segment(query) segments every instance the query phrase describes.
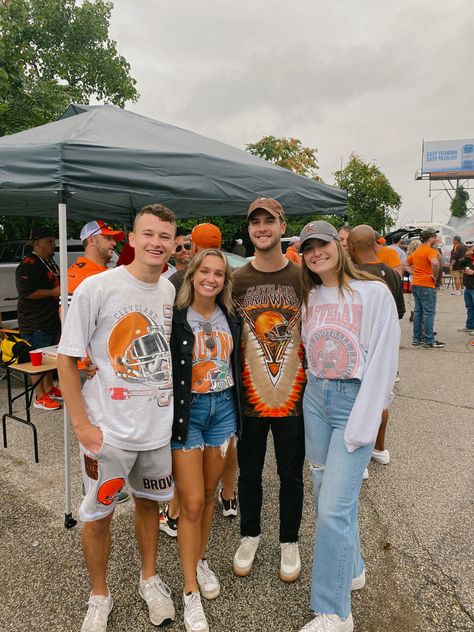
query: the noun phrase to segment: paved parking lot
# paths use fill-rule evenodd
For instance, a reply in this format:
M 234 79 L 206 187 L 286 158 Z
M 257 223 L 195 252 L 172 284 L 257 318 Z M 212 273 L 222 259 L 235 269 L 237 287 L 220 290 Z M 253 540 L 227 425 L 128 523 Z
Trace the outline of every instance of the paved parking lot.
M 410 323 L 404 318 L 400 366 L 401 378 L 391 410 L 386 442 L 393 460 L 387 467 L 372 462 L 361 496 L 361 537 L 367 565 L 367 586 L 352 597 L 356 632 L 435 632 L 474 631 L 474 388 L 474 348 L 468 335 L 455 332 L 466 322 L 463 300 L 444 289 L 440 292 L 437 319 L 438 338 L 448 343 L 444 350 L 427 350 L 410 347 Z M 88 594 L 88 581 L 80 550 L 80 527 L 64 530 L 62 413 L 33 412 L 40 440 L 40 464 L 34 464 L 30 430 L 9 420 L 9 449 L 0 448 L 1 497 L 0 508 L 0 567 L 2 575 L 0 606 L 0 630 L 7 632 L 69 632 L 80 630 Z M 262 541 L 251 577 L 235 578 L 231 571 L 232 558 L 239 541 L 238 523 L 217 515 L 210 546 L 209 561 L 222 583 L 222 594 L 217 600 L 204 604 L 212 632 L 297 632 L 310 617 L 308 608 L 314 522 L 310 481 L 308 476 L 301 536 L 302 577 L 290 586 L 278 580 L 279 546 L 277 539 L 278 490 L 272 451 L 265 470 L 265 505 Z M 118 506 L 113 527 L 113 548 L 110 567 L 110 588 L 116 602 L 107 628 L 112 632 L 127 631 L 142 632 L 153 629 L 137 590 L 139 558 L 133 539 L 132 502 Z M 176 622 L 167 628 L 171 632 L 184 629 L 180 599 L 182 584 L 176 542 L 162 534 L 159 549 L 159 574 L 172 587 L 177 613 Z M 77 451 L 72 440 L 74 515 L 80 501 L 80 483 Z M 6 385 L 0 382 L 1 412 L 6 410 Z

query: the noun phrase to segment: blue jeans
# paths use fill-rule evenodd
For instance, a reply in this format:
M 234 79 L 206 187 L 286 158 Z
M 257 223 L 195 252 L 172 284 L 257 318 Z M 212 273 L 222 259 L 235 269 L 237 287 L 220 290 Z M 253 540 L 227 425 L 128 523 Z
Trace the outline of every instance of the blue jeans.
M 436 307 L 436 292 L 435 288 L 413 285 L 412 290 L 415 304 L 414 308 L 413 331 L 413 342 L 424 342 L 431 345 L 435 340 L 433 332 L 434 322 Z M 424 336 L 422 333 L 422 324 L 424 329 Z
M 358 526 L 358 500 L 364 472 L 371 458 L 373 444 L 361 447 L 351 453 L 347 451 L 344 441 L 344 430 L 360 386 L 360 380 L 332 380 L 318 379 L 311 375 L 304 393 L 303 406 L 305 429 L 306 457 L 310 464 L 313 483 L 317 524 L 313 561 L 311 599 L 311 610 L 326 614 L 336 614 L 341 617 L 348 617 L 351 611 L 351 584 L 353 579 L 361 574 L 365 567 L 361 556 Z
M 469 289 L 465 287 L 464 290 L 464 301 L 467 312 L 466 328 L 474 331 L 474 289 Z
M 23 333 L 22 336 L 25 340 L 29 342 L 32 350 L 38 349 L 51 346 L 58 344 L 59 336 L 59 332 L 52 333 L 36 329 L 29 333 Z
M 197 448 L 204 449 L 204 447 L 222 447 L 236 432 L 237 426 L 233 387 L 214 393 L 192 393 L 190 411 L 190 416 L 187 440 L 183 443 L 171 440 L 171 449 L 191 450 Z

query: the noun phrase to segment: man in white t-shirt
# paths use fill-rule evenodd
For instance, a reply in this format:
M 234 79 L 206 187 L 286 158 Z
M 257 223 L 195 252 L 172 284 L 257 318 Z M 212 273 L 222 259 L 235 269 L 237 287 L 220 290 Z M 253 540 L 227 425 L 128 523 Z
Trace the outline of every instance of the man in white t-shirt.
M 86 493 L 79 512 L 84 524 L 82 538 L 84 555 L 92 586 L 88 610 L 80 632 L 105 632 L 113 601 L 107 586 L 106 573 L 111 541 L 110 526 L 119 492 L 127 480 L 135 502 L 135 528 L 142 564 L 138 591 L 148 605 L 151 622 L 157 626 L 174 619 L 175 613 L 169 590 L 156 573 L 156 561 L 158 534 L 158 501 L 168 501 L 173 495 L 170 442 L 173 413 L 171 359 L 169 343 L 175 290 L 170 282 L 161 275 L 164 266 L 174 249 L 176 223 L 175 214 L 158 204 L 144 207 L 137 215 L 129 241 L 136 254 L 131 264 L 85 279 L 73 294 L 58 351 L 58 371 L 64 383 L 63 394 L 81 450 L 81 462 Z M 97 375 L 85 384 L 81 393 L 77 360 L 87 353 L 97 368 Z

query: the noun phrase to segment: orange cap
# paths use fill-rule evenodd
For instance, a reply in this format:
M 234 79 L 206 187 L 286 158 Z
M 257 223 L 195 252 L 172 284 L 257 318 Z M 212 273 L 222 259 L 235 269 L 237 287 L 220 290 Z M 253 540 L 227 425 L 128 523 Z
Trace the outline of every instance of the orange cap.
M 198 247 L 203 249 L 212 248 L 220 248 L 222 242 L 221 231 L 216 225 L 209 223 L 203 223 L 194 227 L 191 233 L 191 241 Z

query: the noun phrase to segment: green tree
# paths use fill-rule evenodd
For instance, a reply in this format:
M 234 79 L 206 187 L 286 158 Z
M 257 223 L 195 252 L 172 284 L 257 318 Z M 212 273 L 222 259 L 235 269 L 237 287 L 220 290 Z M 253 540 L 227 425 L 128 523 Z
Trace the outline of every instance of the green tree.
M 456 188 L 454 197 L 451 202 L 450 207 L 451 213 L 453 217 L 462 218 L 467 216 L 467 210 L 468 212 L 467 204 L 469 200 L 469 193 L 461 186 Z
M 337 185 L 348 193 L 348 206 L 350 225 L 368 224 L 378 231 L 382 232 L 394 225 L 401 203 L 401 197 L 393 188 L 387 178 L 374 163 L 366 163 L 360 157 L 353 153 L 345 167 L 334 174 Z
M 260 157 L 276 165 L 280 166 L 296 173 L 313 179 L 320 180 L 317 175 L 318 165 L 316 155 L 317 149 L 307 147 L 303 146 L 299 139 L 291 138 L 278 138 L 270 135 L 263 138 L 255 143 L 246 145 L 246 150 L 250 153 Z
M 89 103 L 91 97 L 123 107 L 126 101 L 136 101 L 138 97 L 135 80 L 130 76 L 130 67 L 125 58 L 118 54 L 116 42 L 110 39 L 108 33 L 112 4 L 104 0 L 86 0 L 79 5 L 73 0 L 14 0 L 10 2 L 3 0 L 0 4 L 0 135 L 8 134 L 56 120 L 71 102 Z

